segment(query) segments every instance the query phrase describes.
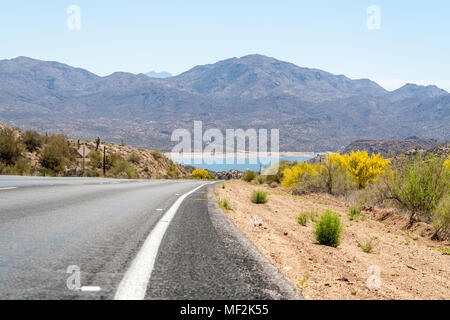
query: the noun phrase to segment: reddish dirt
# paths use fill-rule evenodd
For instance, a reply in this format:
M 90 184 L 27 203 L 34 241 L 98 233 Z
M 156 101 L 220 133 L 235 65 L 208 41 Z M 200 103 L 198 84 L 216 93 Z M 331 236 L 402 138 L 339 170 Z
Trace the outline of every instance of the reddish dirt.
M 401 230 L 407 223 L 407 217 L 388 213 L 383 221 L 377 220 L 387 213 L 371 208 L 362 212 L 363 220 L 351 221 L 347 215 L 351 203 L 326 195 L 293 196 L 280 188 L 273 189 L 240 181 L 225 182 L 226 189 L 216 188 L 216 196 L 219 200 L 228 199 L 232 209 L 226 213 L 232 221 L 279 270 L 288 279 L 300 290 L 307 299 L 450 299 L 450 272 L 449 255 L 444 255 L 440 249 L 449 248 L 449 244 L 430 240 L 432 229 L 428 224 L 417 224 L 410 230 Z M 301 212 L 315 210 L 320 214 L 327 209 L 339 213 L 345 226 L 340 245 L 336 248 L 319 245 L 313 235 L 314 224 L 310 219 L 305 227 L 298 224 L 295 217 Z M 267 190 L 269 201 L 265 204 L 254 204 L 249 200 L 253 190 Z M 376 271 L 379 267 L 381 283 L 379 289 L 367 286 L 368 279 L 376 281 Z M 365 252 L 357 245 L 370 239 L 374 247 L 370 253 Z

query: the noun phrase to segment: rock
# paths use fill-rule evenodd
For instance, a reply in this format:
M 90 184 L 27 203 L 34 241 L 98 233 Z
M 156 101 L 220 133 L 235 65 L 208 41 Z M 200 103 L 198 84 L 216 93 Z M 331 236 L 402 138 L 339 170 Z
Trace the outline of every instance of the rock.
M 274 188 L 278 187 L 278 183 L 274 182 L 272 182 L 269 186 L 271 187 L 269 188 Z
M 345 277 L 340 277 L 342 278 L 337 279 L 338 281 L 349 282 L 349 279 Z
M 250 219 L 249 224 L 250 226 L 257 227 L 261 227 L 263 222 L 262 221 L 259 217 L 253 216 Z
M 219 172 L 215 173 L 215 174 L 219 180 L 226 180 L 237 179 L 241 179 L 244 173 L 240 171 L 236 170 L 232 170 Z

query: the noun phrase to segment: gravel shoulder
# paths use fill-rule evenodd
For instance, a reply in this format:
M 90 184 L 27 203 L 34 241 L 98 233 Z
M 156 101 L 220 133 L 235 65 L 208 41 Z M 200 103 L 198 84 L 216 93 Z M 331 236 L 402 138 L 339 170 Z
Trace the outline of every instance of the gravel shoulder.
M 392 215 L 382 220 L 378 219 L 384 214 L 375 209 L 362 211 L 363 220 L 352 221 L 346 216 L 351 203 L 325 195 L 292 196 L 280 188 L 273 189 L 240 181 L 228 181 L 224 190 L 218 186 L 214 192 L 219 200 L 227 199 L 232 207 L 226 213 L 230 219 L 246 236 L 263 255 L 308 299 L 446 299 L 450 299 L 450 272 L 449 255 L 444 255 L 442 249 L 449 249 L 449 243 L 433 241 L 429 239 L 431 231 L 427 224 L 418 224 L 410 231 L 402 230 L 406 217 Z M 319 245 L 313 237 L 313 222 L 309 221 L 305 227 L 297 224 L 296 217 L 301 211 L 316 211 L 320 213 L 328 208 L 340 214 L 345 226 L 340 245 L 336 248 Z M 260 205 L 254 204 L 249 200 L 253 190 L 264 190 L 268 192 L 268 203 Z M 367 282 L 373 273 L 379 267 L 381 284 L 379 289 L 368 289 Z M 364 252 L 358 244 L 369 240 L 373 243 L 373 250 L 369 253 Z

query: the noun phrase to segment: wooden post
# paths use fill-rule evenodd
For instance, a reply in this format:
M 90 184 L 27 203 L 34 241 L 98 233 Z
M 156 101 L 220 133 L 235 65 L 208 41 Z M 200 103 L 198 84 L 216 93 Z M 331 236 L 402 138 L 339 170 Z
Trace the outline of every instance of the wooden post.
M 83 160 L 82 164 L 83 168 L 83 178 L 85 175 L 85 151 L 86 153 L 85 148 L 85 147 L 83 144 Z
M 104 146 L 103 163 L 103 176 L 106 177 L 106 146 Z

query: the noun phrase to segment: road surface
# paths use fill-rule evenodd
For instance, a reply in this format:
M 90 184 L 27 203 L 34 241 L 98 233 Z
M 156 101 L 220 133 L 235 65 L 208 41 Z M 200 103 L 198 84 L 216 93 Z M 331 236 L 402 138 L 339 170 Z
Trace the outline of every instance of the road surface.
M 13 177 L 0 177 L 0 299 L 113 299 L 130 298 L 125 292 L 131 293 L 131 298 L 138 299 L 291 299 L 298 298 L 296 291 L 255 249 L 215 206 L 212 193 L 214 185 L 200 181 L 128 180 L 72 178 Z M 76 283 L 77 267 L 80 271 L 80 287 Z M 142 296 L 133 294 L 141 290 Z

